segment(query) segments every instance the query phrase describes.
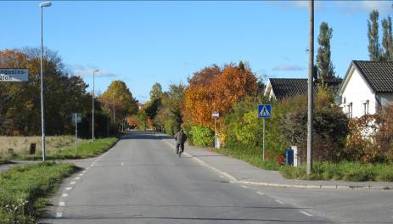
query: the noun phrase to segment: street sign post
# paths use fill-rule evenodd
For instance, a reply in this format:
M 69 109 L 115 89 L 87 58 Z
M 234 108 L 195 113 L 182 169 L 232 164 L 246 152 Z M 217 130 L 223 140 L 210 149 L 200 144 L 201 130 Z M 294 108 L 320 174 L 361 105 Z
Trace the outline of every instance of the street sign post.
M 75 154 L 77 153 L 77 149 L 78 135 L 78 123 L 80 123 L 82 119 L 80 113 L 72 113 L 72 122 L 74 123 L 75 127 Z
M 220 148 L 220 144 L 217 134 L 217 119 L 218 119 L 220 115 L 219 116 L 219 112 L 215 111 L 213 112 L 212 113 L 212 117 L 214 118 L 215 122 L 215 128 L 214 132 L 215 130 L 214 146 L 216 148 Z
M 23 69 L 5 68 L 0 68 L 0 81 L 7 82 L 19 82 L 28 81 L 28 69 Z
M 258 118 L 262 118 L 263 120 L 263 139 L 262 152 L 263 160 L 265 160 L 265 125 L 266 119 L 271 118 L 272 112 L 272 105 L 270 104 L 261 104 L 259 105 L 258 106 Z

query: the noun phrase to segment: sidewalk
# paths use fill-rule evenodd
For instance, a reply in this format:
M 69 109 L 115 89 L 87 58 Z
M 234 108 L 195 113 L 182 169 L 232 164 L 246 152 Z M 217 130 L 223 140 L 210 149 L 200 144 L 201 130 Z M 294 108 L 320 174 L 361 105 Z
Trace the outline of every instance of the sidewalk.
M 295 188 L 305 188 L 328 189 L 377 190 L 393 190 L 393 182 L 358 182 L 336 181 L 315 181 L 301 180 L 287 179 L 281 176 L 281 174 L 277 171 L 264 170 L 253 166 L 243 161 L 225 156 L 203 148 L 191 146 L 187 146 L 184 155 L 189 156 L 221 175 L 228 177 L 231 182 L 234 182 L 249 185 Z M 174 141 L 172 140 L 164 139 L 166 142 L 174 147 Z

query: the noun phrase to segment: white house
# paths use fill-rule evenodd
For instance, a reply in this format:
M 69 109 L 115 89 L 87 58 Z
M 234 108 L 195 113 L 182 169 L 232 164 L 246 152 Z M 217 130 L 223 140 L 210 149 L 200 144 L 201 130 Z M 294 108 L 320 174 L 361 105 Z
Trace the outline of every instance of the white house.
M 338 102 L 344 113 L 350 118 L 357 118 L 367 114 L 375 114 L 382 107 L 390 105 L 393 101 L 393 62 L 385 62 L 365 61 L 353 60 L 347 71 L 346 75 L 338 93 L 340 102 Z

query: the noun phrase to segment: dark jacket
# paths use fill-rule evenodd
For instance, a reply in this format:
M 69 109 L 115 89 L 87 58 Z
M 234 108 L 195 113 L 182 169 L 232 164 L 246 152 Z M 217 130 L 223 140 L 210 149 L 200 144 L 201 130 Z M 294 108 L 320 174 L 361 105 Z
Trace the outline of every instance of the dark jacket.
M 184 144 L 186 142 L 187 138 L 187 137 L 181 129 L 180 131 L 175 134 L 175 137 L 177 144 Z

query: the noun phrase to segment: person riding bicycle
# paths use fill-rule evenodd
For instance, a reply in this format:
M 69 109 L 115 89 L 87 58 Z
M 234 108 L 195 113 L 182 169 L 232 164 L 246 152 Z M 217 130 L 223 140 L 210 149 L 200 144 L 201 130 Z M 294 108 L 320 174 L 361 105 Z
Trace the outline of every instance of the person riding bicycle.
M 183 129 L 179 129 L 181 130 L 175 134 L 176 144 L 176 154 L 180 154 L 179 153 L 181 149 L 181 153 L 184 152 L 184 144 L 187 139 L 187 137 L 184 132 Z

